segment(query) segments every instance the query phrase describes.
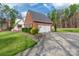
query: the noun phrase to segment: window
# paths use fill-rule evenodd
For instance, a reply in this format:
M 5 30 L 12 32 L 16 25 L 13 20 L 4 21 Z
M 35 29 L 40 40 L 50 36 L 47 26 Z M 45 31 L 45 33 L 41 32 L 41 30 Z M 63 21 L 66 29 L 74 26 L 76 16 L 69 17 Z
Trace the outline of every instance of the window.
M 20 24 L 18 24 L 18 28 L 21 28 L 23 26 Z

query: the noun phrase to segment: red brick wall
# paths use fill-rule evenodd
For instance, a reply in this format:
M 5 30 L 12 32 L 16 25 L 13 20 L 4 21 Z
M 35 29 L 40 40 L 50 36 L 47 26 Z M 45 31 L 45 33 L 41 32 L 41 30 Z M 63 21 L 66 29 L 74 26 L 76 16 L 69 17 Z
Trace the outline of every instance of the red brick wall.
M 33 22 L 32 20 L 32 16 L 31 13 L 27 13 L 24 24 L 26 28 L 27 27 L 31 27 Z

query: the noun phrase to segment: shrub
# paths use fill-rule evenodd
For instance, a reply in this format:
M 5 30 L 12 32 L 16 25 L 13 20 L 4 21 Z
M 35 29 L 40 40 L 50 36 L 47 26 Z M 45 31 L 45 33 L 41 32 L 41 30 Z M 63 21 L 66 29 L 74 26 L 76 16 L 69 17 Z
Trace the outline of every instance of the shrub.
M 12 27 L 9 27 L 8 30 L 11 31 Z
M 34 35 L 37 34 L 39 30 L 36 28 L 32 28 L 30 31 L 30 33 Z
M 25 32 L 30 33 L 31 28 L 22 28 L 22 32 Z

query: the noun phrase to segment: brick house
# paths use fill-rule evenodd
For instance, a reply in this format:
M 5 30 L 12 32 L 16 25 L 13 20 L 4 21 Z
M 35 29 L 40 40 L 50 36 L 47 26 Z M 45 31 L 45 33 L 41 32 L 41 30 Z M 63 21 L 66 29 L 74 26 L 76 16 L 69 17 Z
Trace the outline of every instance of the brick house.
M 40 33 L 43 32 L 50 32 L 52 28 L 52 21 L 45 15 L 41 13 L 29 10 L 28 11 L 25 19 L 24 26 L 28 28 L 31 27 L 33 27 L 38 28 Z

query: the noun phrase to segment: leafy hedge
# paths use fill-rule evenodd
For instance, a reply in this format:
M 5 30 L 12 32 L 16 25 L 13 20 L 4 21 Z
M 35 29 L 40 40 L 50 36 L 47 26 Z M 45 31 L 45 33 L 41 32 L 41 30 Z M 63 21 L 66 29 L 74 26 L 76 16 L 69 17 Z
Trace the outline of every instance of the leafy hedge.
M 30 33 L 31 28 L 22 28 L 22 32 L 25 32 Z
M 30 33 L 34 35 L 37 34 L 39 30 L 36 28 L 32 28 L 30 31 Z
M 36 28 L 22 28 L 22 32 L 30 33 L 34 35 L 38 33 L 39 30 Z

